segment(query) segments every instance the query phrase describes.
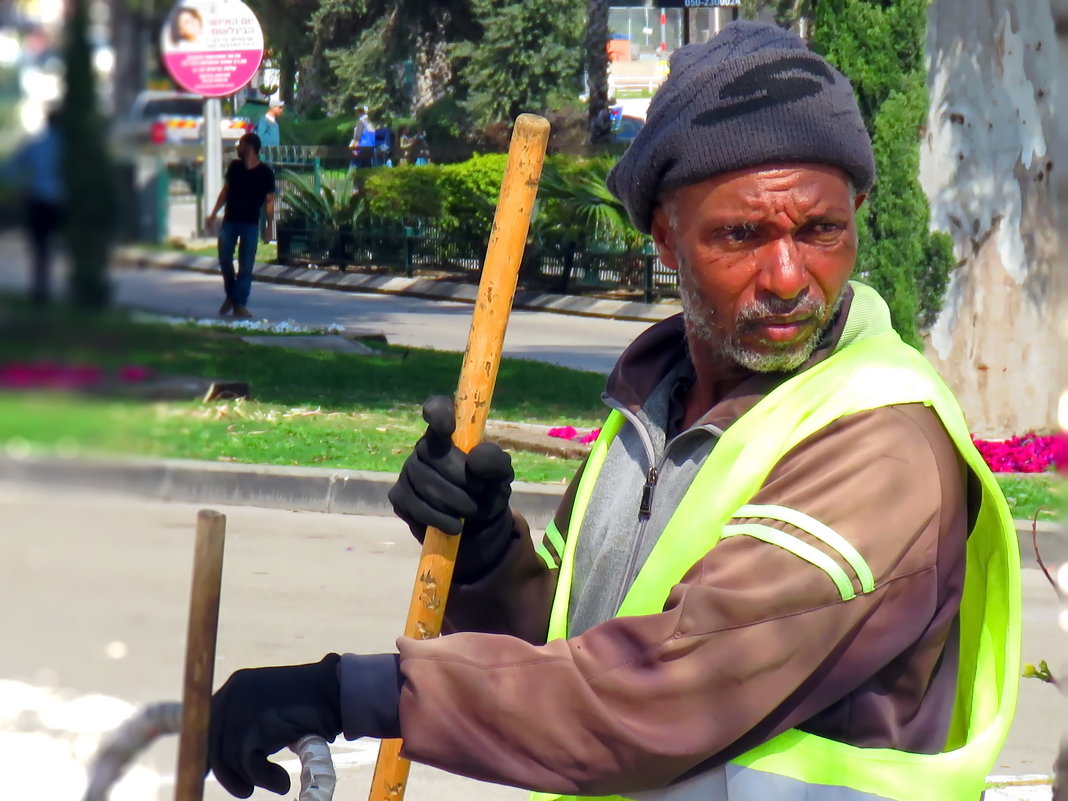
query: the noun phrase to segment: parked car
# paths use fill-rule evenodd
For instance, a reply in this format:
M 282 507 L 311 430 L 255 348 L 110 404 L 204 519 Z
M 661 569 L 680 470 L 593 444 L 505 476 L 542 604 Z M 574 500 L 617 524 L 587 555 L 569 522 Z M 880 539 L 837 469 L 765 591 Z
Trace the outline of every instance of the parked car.
M 138 95 L 128 113 L 119 120 L 116 127 L 116 137 L 121 147 L 140 147 L 146 145 L 195 145 L 203 143 L 204 99 L 197 95 L 171 91 L 147 90 Z M 233 143 L 252 128 L 252 123 L 245 117 L 222 117 L 221 130 L 224 145 Z

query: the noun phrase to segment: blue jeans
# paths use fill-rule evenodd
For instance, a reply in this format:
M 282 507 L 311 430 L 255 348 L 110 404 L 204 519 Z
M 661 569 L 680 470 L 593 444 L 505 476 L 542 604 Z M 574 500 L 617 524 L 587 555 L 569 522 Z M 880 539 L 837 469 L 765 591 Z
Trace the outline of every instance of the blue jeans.
M 242 223 L 230 221 L 224 221 L 221 226 L 218 238 L 218 250 L 219 264 L 223 279 L 226 296 L 234 305 L 243 307 L 247 305 L 251 289 L 253 269 L 258 243 L 259 227 L 257 223 Z M 238 270 L 235 277 L 233 261 L 235 246 L 238 252 Z

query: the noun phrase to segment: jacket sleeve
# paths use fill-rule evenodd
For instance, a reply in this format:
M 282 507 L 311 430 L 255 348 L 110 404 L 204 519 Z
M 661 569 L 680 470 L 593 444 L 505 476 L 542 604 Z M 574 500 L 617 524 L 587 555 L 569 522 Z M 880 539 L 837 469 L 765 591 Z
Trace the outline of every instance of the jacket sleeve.
M 528 524 L 521 515 L 513 511 L 513 540 L 498 566 L 478 581 L 466 584 L 454 584 L 450 589 L 442 632 L 448 634 L 463 631 L 512 635 L 533 644 L 545 643 L 550 612 L 567 529 L 567 523 L 576 488 L 584 467 L 584 462 L 565 491 L 549 530 L 542 538 L 540 545 L 534 547 Z
M 966 527 L 962 472 L 954 449 L 932 412 L 891 407 L 842 419 L 792 450 L 776 467 L 751 503 L 791 507 L 821 521 L 854 545 L 874 572 L 874 589 L 863 593 L 855 576 L 856 596 L 846 601 L 826 573 L 790 551 L 754 537 L 736 536 L 722 541 L 686 573 L 658 614 L 609 620 L 576 637 L 538 645 L 512 636 L 460 633 L 430 641 L 398 640 L 401 674 L 400 719 L 406 757 L 478 779 L 551 792 L 605 795 L 662 787 L 806 721 L 920 649 L 938 665 L 955 616 L 953 582 L 962 578 L 963 569 L 944 570 L 941 563 L 961 562 Z M 900 665 L 909 685 L 887 689 L 922 699 L 933 668 L 910 672 Z

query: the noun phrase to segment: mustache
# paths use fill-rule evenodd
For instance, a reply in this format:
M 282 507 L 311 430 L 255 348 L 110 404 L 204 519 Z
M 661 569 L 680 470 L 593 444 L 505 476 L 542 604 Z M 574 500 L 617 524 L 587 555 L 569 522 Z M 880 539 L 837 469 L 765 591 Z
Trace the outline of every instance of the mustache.
M 785 299 L 772 296 L 762 300 L 755 301 L 739 311 L 737 318 L 739 323 L 750 322 L 769 318 L 792 317 L 817 317 L 822 318 L 826 313 L 827 305 L 819 299 L 807 296 L 803 296 L 792 299 Z

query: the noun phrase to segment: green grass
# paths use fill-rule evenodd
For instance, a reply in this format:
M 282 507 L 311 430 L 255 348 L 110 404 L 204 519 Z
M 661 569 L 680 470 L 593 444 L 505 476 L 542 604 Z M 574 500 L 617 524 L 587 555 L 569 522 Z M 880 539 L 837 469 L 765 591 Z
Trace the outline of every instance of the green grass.
M 213 245 L 202 247 L 176 247 L 170 244 L 157 245 L 150 243 L 141 243 L 137 246 L 148 250 L 186 253 L 192 255 L 217 257 L 217 247 Z M 260 242 L 257 249 L 256 261 L 263 263 L 274 263 L 277 259 L 277 242 L 266 243 Z
M 3 362 L 21 361 L 95 365 L 111 371 L 128 364 L 151 368 L 161 374 L 245 381 L 251 384 L 254 401 L 202 403 L 196 400 L 153 402 L 132 398 L 122 391 L 91 397 L 36 393 L 0 393 L 0 440 L 11 452 L 31 448 L 70 453 L 99 453 L 396 471 L 423 429 L 420 407 L 428 395 L 452 393 L 459 373 L 462 354 L 383 346 L 373 357 L 246 344 L 237 332 L 134 322 L 118 311 L 99 316 L 52 315 L 33 318 L 25 308 L 0 304 L 0 337 L 5 343 Z M 600 375 L 523 360 L 504 359 L 500 367 L 491 418 L 593 429 L 606 413 L 599 401 L 604 379 Z M 574 461 L 518 452 L 513 456 L 520 481 L 560 481 L 569 477 L 577 465 Z
M 248 381 L 255 400 L 205 403 L 196 400 L 155 402 L 133 399 L 120 393 L 90 397 L 39 393 L 0 393 L 0 443 L 10 454 L 31 450 L 65 454 L 96 453 L 389 471 L 397 471 L 423 429 L 420 406 L 430 394 L 448 394 L 454 390 L 461 363 L 461 354 L 380 346 L 378 354 L 370 357 L 246 344 L 235 331 L 133 322 L 121 311 L 86 317 L 56 312 L 42 317 L 16 303 L 0 298 L 0 341 L 5 343 L 0 363 L 20 361 L 94 365 L 111 370 L 130 364 L 152 368 L 161 374 Z M 599 400 L 603 376 L 530 361 L 505 359 L 501 366 L 490 416 L 499 419 L 590 429 L 599 426 L 606 412 Z M 1015 518 L 1058 519 L 1057 477 L 1051 474 L 999 476 Z M 565 481 L 578 465 L 576 461 L 519 452 L 513 454 L 518 479 L 526 481 Z
M 144 458 L 171 458 L 396 472 L 424 429 L 415 409 L 399 409 L 392 413 L 322 411 L 252 402 L 186 403 L 173 402 L 146 404 L 36 394 L 32 395 L 0 395 L 0 439 L 9 454 L 34 453 L 69 456 L 92 455 L 132 455 Z M 575 461 L 523 452 L 511 453 L 519 481 L 564 482 L 579 465 Z
M 1050 521 L 1063 518 L 1064 502 L 1062 480 L 1054 473 L 1043 473 L 1034 475 L 1022 476 L 1015 474 L 1010 476 L 998 475 L 997 479 L 1004 492 L 1014 519 L 1032 520 L 1036 518 L 1040 521 Z

